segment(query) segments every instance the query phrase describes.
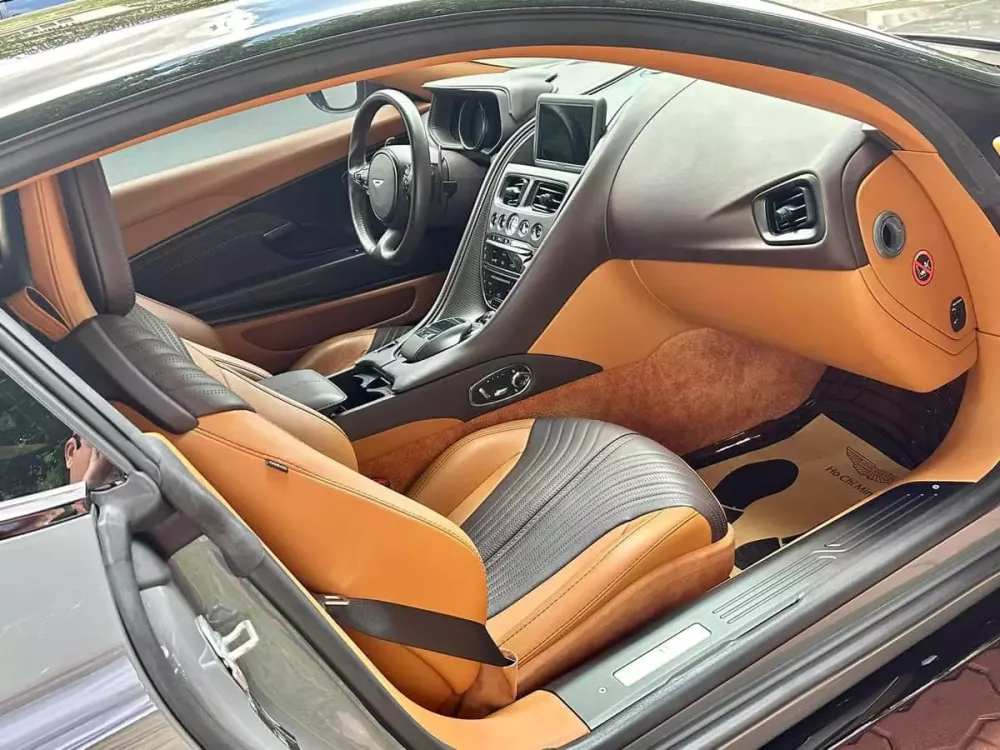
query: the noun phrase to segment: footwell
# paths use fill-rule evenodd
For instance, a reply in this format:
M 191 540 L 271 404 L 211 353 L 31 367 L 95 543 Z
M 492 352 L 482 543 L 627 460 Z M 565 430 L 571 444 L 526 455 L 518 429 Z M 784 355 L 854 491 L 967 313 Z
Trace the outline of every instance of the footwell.
M 830 368 L 806 402 L 790 414 L 684 457 L 716 493 L 736 534 L 736 574 L 807 532 L 904 478 L 937 448 L 954 421 L 964 388 L 964 376 L 932 393 L 918 394 Z
M 719 499 L 736 534 L 736 572 L 743 570 L 809 531 L 905 477 L 910 471 L 828 418 L 820 414 L 790 437 L 761 449 L 738 456 L 700 470 L 699 474 Z

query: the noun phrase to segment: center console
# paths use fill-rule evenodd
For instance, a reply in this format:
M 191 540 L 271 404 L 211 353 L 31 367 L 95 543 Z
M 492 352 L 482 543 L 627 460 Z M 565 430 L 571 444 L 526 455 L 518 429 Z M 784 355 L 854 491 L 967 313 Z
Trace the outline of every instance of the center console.
M 568 176 L 558 171 L 512 165 L 504 176 L 492 202 L 487 230 L 481 252 L 481 283 L 484 302 L 492 310 L 496 310 L 508 296 L 519 278 L 528 268 L 542 244 L 568 195 L 571 186 Z
M 444 416 L 468 420 L 485 411 L 600 371 L 592 362 L 528 353 L 523 344 L 508 348 L 502 341 L 507 320 L 534 307 L 533 297 L 519 291 L 517 311 L 511 312 L 504 307 L 540 258 L 547 258 L 547 248 L 565 250 L 549 242 L 604 128 L 604 101 L 597 97 L 559 97 L 544 95 L 537 100 L 536 119 L 543 131 L 536 134 L 530 125 L 517 132 L 495 156 L 448 277 L 436 304 L 420 325 L 399 340 L 368 353 L 349 370 L 328 377 L 345 395 L 344 401 L 328 412 L 353 440 L 408 422 Z

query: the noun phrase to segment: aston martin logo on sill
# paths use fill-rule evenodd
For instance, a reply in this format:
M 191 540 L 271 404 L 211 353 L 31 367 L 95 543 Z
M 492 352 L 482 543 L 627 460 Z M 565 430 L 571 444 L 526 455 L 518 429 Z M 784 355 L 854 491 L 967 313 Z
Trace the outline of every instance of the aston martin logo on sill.
M 372 186 L 375 188 L 380 188 L 384 183 L 384 179 L 381 179 L 377 178 L 372 180 Z
M 850 447 L 846 447 L 846 454 L 858 475 L 880 484 L 890 484 L 898 480 L 898 477 L 890 472 L 878 468 L 876 464 L 857 451 Z

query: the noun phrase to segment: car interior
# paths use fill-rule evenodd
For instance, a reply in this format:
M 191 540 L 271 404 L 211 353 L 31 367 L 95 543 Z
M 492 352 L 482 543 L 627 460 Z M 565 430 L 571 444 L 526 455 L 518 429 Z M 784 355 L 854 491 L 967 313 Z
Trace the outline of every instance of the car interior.
M 423 61 L 317 83 L 313 90 L 358 81 L 359 103 L 347 118 L 110 185 L 98 154 L 3 193 L 2 294 L 8 311 L 131 422 L 187 467 L 196 490 L 246 523 L 313 606 L 311 626 L 226 578 L 232 562 L 178 513 L 149 527 L 136 558 L 168 565 L 150 587 L 184 593 L 147 598 L 162 626 L 230 629 L 234 621 L 209 608 L 224 591 L 231 610 L 248 614 L 281 663 L 240 661 L 268 727 L 302 747 L 320 746 L 344 670 L 321 668 L 307 655 L 332 638 L 361 666 L 361 678 L 396 703 L 432 738 L 458 748 L 547 748 L 578 740 L 660 690 L 678 688 L 728 650 L 750 660 L 948 535 L 975 506 L 963 492 L 995 466 L 997 397 L 987 387 L 1000 363 L 1000 305 L 992 291 L 1000 255 L 998 233 L 924 137 L 896 113 L 851 88 L 810 76 L 678 53 L 589 48 L 535 51 L 537 58 L 471 57 Z M 214 120 L 303 94 L 296 91 L 220 111 Z

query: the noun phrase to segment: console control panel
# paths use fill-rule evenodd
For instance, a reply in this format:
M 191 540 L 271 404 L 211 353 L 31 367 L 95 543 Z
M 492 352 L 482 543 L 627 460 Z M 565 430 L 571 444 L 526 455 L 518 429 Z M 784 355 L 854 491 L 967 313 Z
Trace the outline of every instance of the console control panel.
M 506 402 L 523 394 L 530 388 L 532 381 L 532 372 L 526 365 L 514 364 L 503 368 L 480 380 L 471 387 L 469 393 L 469 399 L 472 406 L 481 407 Z
M 501 178 L 499 188 L 491 205 L 482 253 L 482 286 L 484 300 L 491 309 L 497 309 L 509 294 L 517 280 L 527 269 L 551 228 L 577 176 L 554 170 L 512 165 Z

